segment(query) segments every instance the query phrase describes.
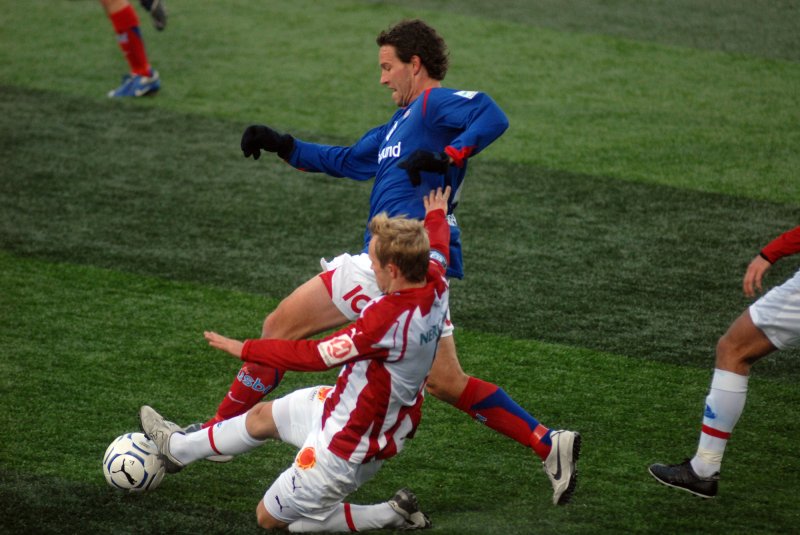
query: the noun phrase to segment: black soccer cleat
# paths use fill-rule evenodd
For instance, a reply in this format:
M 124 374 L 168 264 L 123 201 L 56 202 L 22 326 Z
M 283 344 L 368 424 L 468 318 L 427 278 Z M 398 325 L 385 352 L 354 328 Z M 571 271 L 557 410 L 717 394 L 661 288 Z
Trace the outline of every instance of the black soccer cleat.
M 166 27 L 167 21 L 167 14 L 164 2 L 164 0 L 140 0 L 141 6 L 149 12 L 156 30 L 161 31 Z
M 715 497 L 718 491 L 719 471 L 709 477 L 702 477 L 696 474 L 690 463 L 690 459 L 686 459 L 683 463 L 670 465 L 660 464 L 651 464 L 648 470 L 651 475 L 657 480 L 664 485 L 684 490 L 690 493 L 703 498 L 711 498 Z
M 427 529 L 431 527 L 431 522 L 428 516 L 420 510 L 416 496 L 411 490 L 405 488 L 398 491 L 391 500 L 388 501 L 389 506 L 404 519 L 405 525 L 400 530 L 406 530 Z

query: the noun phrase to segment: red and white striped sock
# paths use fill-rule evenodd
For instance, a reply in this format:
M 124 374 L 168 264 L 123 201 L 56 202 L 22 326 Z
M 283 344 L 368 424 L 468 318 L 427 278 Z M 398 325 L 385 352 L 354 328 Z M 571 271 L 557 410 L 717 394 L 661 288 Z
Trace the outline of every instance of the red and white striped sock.
M 247 431 L 246 426 L 247 413 L 196 432 L 187 434 L 173 434 L 170 440 L 170 453 L 180 462 L 184 465 L 214 455 L 237 455 L 252 450 L 267 441 L 254 439 Z
M 722 458 L 729 438 L 733 429 L 741 415 L 745 406 L 748 383 L 748 377 L 720 369 L 715 369 L 709 393 L 707 397 L 702 426 L 697 452 L 691 462 L 693 470 L 701 477 L 709 477 L 720 470 Z
M 374 529 L 399 528 L 405 525 L 405 520 L 388 505 L 386 502 L 372 505 L 358 505 L 346 503 L 340 504 L 331 515 L 322 521 L 305 518 L 300 519 L 290 524 L 288 528 L 290 532 L 329 532 L 364 531 Z

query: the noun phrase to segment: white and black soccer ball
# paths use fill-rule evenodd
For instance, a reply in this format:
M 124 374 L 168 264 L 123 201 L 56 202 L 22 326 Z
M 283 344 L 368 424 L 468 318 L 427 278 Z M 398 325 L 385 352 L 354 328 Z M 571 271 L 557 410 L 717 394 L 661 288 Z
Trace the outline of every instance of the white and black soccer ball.
M 156 445 L 141 432 L 132 432 L 117 437 L 108 447 L 103 458 L 103 473 L 110 486 L 132 493 L 137 493 L 155 489 L 161 482 L 165 474 L 165 468 Z

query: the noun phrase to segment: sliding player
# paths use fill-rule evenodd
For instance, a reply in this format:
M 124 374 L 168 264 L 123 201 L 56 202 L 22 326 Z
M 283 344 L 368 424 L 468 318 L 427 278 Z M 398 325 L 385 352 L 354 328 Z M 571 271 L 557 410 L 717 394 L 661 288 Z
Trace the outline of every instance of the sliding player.
M 386 460 L 400 452 L 408 438 L 412 437 L 421 417 L 424 384 L 430 370 L 447 315 L 449 291 L 445 274 L 449 251 L 449 229 L 445 214 L 450 188 L 437 189 L 424 198 L 427 213 L 424 223 L 403 217 L 390 218 L 381 213 L 371 220 L 369 228 L 373 235 L 369 245 L 370 265 L 382 294 L 364 307 L 355 323 L 321 340 L 307 341 L 264 339 L 241 342 L 210 332 L 204 333 L 210 345 L 247 361 L 294 371 L 320 371 L 341 366 L 336 386 L 300 389 L 277 400 L 259 403 L 247 413 L 219 423 L 199 432 L 185 434 L 177 425 L 166 421 L 148 405 L 141 408 L 140 416 L 143 430 L 158 445 L 168 472 L 175 473 L 188 464 L 213 454 L 235 455 L 249 451 L 271 438 L 288 442 L 300 448 L 291 467 L 281 474 L 255 508 L 259 525 L 266 529 L 284 528 L 293 531 L 357 531 L 386 528 L 416 529 L 430 527 L 430 520 L 420 511 L 414 493 L 404 488 L 387 502 L 363 507 L 343 502 L 344 498 L 372 478 Z

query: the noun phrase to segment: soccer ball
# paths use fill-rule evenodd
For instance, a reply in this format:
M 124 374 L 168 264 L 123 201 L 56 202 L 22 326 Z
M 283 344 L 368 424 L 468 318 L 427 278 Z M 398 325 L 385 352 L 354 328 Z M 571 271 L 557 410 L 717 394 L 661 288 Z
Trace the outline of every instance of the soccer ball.
M 142 433 L 134 432 L 118 436 L 108 447 L 103 458 L 102 468 L 106 480 L 110 486 L 132 493 L 137 493 L 155 489 L 161 482 L 165 474 L 165 468 L 156 445 Z

